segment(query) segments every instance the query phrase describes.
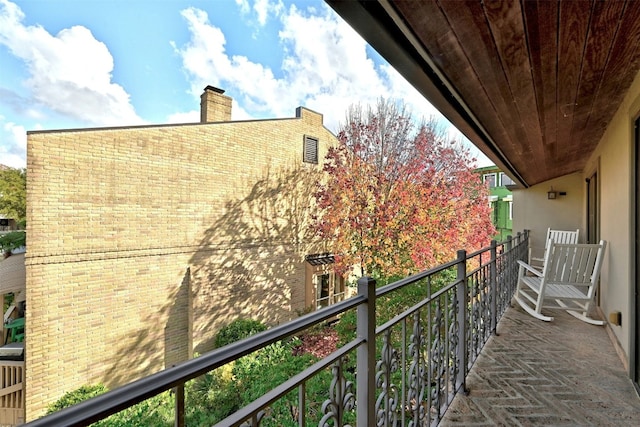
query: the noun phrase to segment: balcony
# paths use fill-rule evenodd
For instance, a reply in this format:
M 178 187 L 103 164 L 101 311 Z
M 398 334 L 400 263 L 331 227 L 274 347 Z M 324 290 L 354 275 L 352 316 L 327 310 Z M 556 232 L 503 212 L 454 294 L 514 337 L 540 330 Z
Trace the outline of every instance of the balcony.
M 293 376 L 249 405 L 219 422 L 216 426 L 277 425 L 385 425 L 467 425 L 472 422 L 507 424 L 568 423 L 605 425 L 604 421 L 628 420 L 640 411 L 640 403 L 603 328 L 585 325 L 562 314 L 551 324 L 538 321 L 509 306 L 517 278 L 517 260 L 526 258 L 529 237 L 527 232 L 474 253 L 459 251 L 457 259 L 435 268 L 378 288 L 374 280 L 365 277 L 358 281 L 358 294 L 354 297 L 124 386 L 92 399 L 29 423 L 33 426 L 65 425 L 77 426 L 90 424 L 168 390 L 173 390 L 175 426 L 185 425 L 185 411 L 190 402 L 185 395 L 185 383 L 274 343 L 291 337 L 331 319 L 356 314 L 354 337 L 334 352 Z M 386 318 L 376 314 L 376 301 L 395 297 L 399 309 Z M 422 295 L 415 300 L 396 297 L 407 288 Z M 278 403 L 289 409 L 284 413 L 273 410 Z M 309 391 L 319 389 L 325 390 L 320 398 Z
M 554 311 L 554 322 L 546 323 L 533 318 L 517 307 L 507 309 L 498 326 L 499 335 L 490 338 L 467 377 L 468 394 L 457 394 L 440 425 L 453 426 L 484 425 L 536 425 L 619 426 L 636 425 L 640 411 L 640 400 L 624 367 L 612 344 L 605 328 L 587 324 L 561 311 Z

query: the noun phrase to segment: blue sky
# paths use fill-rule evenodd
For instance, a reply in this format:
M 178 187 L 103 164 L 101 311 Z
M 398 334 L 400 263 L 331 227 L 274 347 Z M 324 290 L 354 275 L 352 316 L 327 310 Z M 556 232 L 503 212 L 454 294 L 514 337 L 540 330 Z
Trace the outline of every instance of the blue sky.
M 442 116 L 401 77 L 321 0 L 23 0 L 0 0 L 0 163 L 14 167 L 26 167 L 26 131 L 145 124 L 199 122 L 199 97 L 206 85 L 221 87 L 233 100 L 232 119 L 293 117 L 297 106 L 303 106 L 324 114 L 325 125 L 335 133 L 351 104 L 371 104 L 380 97 L 404 99 L 415 117 Z M 449 128 L 451 138 L 463 138 L 455 129 Z M 483 156 L 479 156 L 479 165 L 491 164 Z

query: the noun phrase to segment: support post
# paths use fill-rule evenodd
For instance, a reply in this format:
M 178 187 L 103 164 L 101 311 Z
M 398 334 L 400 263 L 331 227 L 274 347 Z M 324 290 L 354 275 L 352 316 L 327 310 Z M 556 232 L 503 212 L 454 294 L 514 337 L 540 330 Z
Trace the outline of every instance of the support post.
M 367 427 L 376 423 L 375 404 L 375 361 L 376 347 L 375 343 L 376 291 L 376 283 L 375 279 L 368 277 L 362 277 L 357 281 L 358 289 L 358 294 L 366 296 L 366 303 L 359 305 L 357 309 L 357 336 L 364 339 L 365 343 L 359 346 L 357 352 L 357 389 L 356 393 L 357 401 L 357 427 Z
M 530 250 L 530 230 L 526 229 L 525 228 L 524 232 L 518 232 L 517 234 L 518 238 L 518 242 L 520 245 L 520 247 L 523 247 L 522 243 L 526 241 L 526 245 L 525 249 L 522 249 L 518 255 L 518 259 L 525 260 L 524 258 L 524 254 L 528 251 Z
M 491 314 L 491 329 L 493 334 L 497 336 L 497 315 L 498 317 L 497 308 L 497 298 L 498 294 L 497 289 L 498 285 L 497 280 L 497 244 L 496 240 L 492 240 L 490 244 L 490 256 L 489 275 L 490 273 L 489 281 L 491 296 L 491 302 L 490 306 Z
M 458 386 L 465 394 L 468 393 L 466 386 L 467 352 L 467 333 L 468 323 L 467 316 L 468 296 L 466 274 L 466 250 L 459 250 L 457 253 L 457 289 L 458 311 L 457 315 L 458 327 L 458 345 L 457 349 L 458 371 L 458 377 L 456 382 Z
M 175 427 L 185 427 L 185 396 L 184 383 L 174 388 L 175 396 Z

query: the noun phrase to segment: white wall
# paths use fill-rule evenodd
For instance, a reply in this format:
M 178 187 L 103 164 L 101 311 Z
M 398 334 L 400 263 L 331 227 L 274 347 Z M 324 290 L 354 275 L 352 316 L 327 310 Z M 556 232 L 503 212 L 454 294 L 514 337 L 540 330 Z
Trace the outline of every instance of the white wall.
M 628 358 L 630 351 L 630 342 L 633 331 L 633 315 L 634 293 L 633 272 L 635 268 L 634 229 L 633 224 L 635 213 L 634 176 L 633 168 L 634 122 L 640 113 L 640 74 L 638 74 L 631 88 L 607 129 L 596 150 L 590 158 L 584 171 L 585 177 L 598 170 L 600 205 L 600 222 L 601 238 L 608 241 L 607 255 L 603 266 L 601 282 L 601 308 L 606 316 L 615 311 L 622 312 L 622 326 L 610 325 Z
M 530 245 L 535 251 L 543 249 L 548 227 L 559 230 L 580 230 L 580 242 L 584 242 L 586 238 L 586 229 L 584 220 L 585 214 L 585 181 L 579 172 L 533 186 L 526 190 L 520 189 L 513 190 L 513 227 L 514 233 L 526 229 L 530 230 Z M 566 192 L 564 196 L 557 195 L 556 199 L 551 200 L 546 197 L 551 188 L 557 192 Z

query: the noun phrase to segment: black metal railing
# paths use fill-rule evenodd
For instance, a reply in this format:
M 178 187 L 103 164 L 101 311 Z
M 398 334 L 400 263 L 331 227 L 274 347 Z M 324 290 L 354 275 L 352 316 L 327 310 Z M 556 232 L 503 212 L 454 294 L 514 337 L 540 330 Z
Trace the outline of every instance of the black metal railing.
M 457 392 L 466 390 L 465 379 L 482 348 L 496 328 L 500 318 L 508 307 L 516 285 L 518 259 L 527 259 L 528 231 L 500 243 L 494 242 L 488 247 L 473 253 L 458 250 L 457 259 L 432 269 L 377 288 L 375 280 L 367 278 L 358 279 L 358 295 L 230 345 L 224 347 L 29 423 L 30 427 L 58 425 L 84 427 L 168 390 L 174 390 L 176 427 L 185 425 L 185 385 L 190 381 L 274 343 L 284 340 L 337 317 L 344 321 L 355 318 L 355 330 L 352 338 L 327 357 L 323 358 L 220 422 L 216 426 L 298 425 L 339 426 L 348 424 L 360 426 L 437 425 Z M 288 407 L 286 423 L 272 409 L 277 402 L 284 402 Z M 312 386 L 316 391 L 318 382 L 325 388 L 320 396 L 309 392 Z M 397 312 L 389 311 L 389 307 L 397 307 Z M 386 307 L 378 312 L 376 307 Z

